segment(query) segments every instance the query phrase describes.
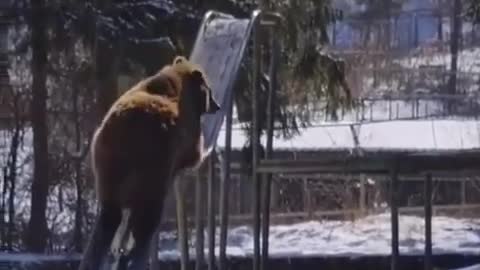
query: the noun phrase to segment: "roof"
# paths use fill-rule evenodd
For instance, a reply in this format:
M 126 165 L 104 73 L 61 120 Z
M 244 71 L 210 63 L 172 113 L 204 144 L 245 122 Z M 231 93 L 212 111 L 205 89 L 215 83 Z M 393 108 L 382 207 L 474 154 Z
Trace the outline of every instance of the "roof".
M 355 124 L 354 130 L 358 137 L 358 147 L 366 150 L 415 151 L 464 150 L 480 148 L 480 121 L 474 120 L 466 120 L 450 119 L 448 120 L 410 120 Z M 339 123 L 335 125 L 324 123 L 317 123 L 311 127 L 302 130 L 301 134 L 289 140 L 278 138 L 274 138 L 274 150 L 293 150 L 297 151 L 308 150 L 332 150 L 351 149 L 355 148 L 354 136 L 350 127 L 351 123 Z M 232 149 L 239 149 L 243 147 L 246 141 L 245 132 L 236 124 L 232 131 Z M 216 145 L 222 149 L 225 145 L 225 129 L 223 126 Z M 261 143 L 265 143 L 264 135 Z

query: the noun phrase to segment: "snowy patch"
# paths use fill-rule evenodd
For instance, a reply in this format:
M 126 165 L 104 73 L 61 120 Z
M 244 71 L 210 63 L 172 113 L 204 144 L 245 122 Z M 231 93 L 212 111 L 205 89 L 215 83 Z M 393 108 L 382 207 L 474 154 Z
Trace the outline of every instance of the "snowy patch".
M 480 265 L 473 265 L 468 267 L 455 269 L 453 270 L 480 270 Z
M 391 236 L 390 213 L 369 216 L 355 221 L 312 221 L 288 225 L 271 226 L 269 235 L 270 253 L 272 257 L 297 256 L 350 256 L 373 255 L 389 255 L 391 250 Z M 433 254 L 449 253 L 463 253 L 478 254 L 480 249 L 480 219 L 459 219 L 439 216 L 432 219 Z M 424 219 L 421 217 L 402 215 L 399 220 L 399 241 L 401 254 L 420 255 L 424 253 Z M 227 256 L 249 256 L 253 255 L 253 246 L 252 229 L 246 225 L 229 229 L 227 244 Z M 174 233 L 163 232 L 161 236 L 159 256 L 163 259 L 169 259 L 178 258 L 179 253 L 174 242 Z M 194 257 L 193 242 L 190 251 Z M 216 251 L 218 256 L 218 236 Z M 209 253 L 206 248 L 205 253 Z
M 9 262 L 32 263 L 38 263 L 48 261 L 63 261 L 76 260 L 80 260 L 81 256 L 80 254 L 72 255 L 48 255 L 29 253 L 12 253 L 2 252 L 0 255 L 0 262 Z

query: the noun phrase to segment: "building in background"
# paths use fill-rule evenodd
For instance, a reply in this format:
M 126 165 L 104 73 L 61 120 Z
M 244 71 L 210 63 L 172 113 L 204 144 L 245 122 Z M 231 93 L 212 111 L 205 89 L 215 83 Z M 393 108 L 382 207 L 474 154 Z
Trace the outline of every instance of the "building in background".
M 335 7 L 344 11 L 344 19 L 331 26 L 330 31 L 332 43 L 337 49 L 355 49 L 376 47 L 386 42 L 390 44 L 384 49 L 409 50 L 424 45 L 435 43 L 448 42 L 450 37 L 452 10 L 453 1 L 437 0 L 395 0 L 373 1 L 369 4 L 357 4 L 362 1 L 341 0 L 335 2 Z M 479 28 L 468 22 L 463 22 L 462 38 L 466 44 L 478 43 Z M 389 11 L 385 11 L 386 2 L 390 2 Z

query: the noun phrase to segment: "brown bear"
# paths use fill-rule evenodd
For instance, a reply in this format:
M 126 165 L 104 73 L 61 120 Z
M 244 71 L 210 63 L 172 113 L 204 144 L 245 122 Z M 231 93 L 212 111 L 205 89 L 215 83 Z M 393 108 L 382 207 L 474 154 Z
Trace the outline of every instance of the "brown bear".
M 127 255 L 131 258 L 131 264 L 127 269 L 145 269 L 151 239 L 160 219 L 165 196 L 176 174 L 184 169 L 197 166 L 203 159 L 203 139 L 201 129 L 201 114 L 214 113 L 220 109 L 212 94 L 205 75 L 199 67 L 179 55 L 171 65 L 167 65 L 156 74 L 141 81 L 119 97 L 107 113 L 94 135 L 91 148 L 92 163 L 99 206 L 99 215 L 79 269 L 98 270 L 108 252 L 113 238 L 122 220 L 122 210 L 129 209 L 128 227 L 134 240 L 133 246 Z

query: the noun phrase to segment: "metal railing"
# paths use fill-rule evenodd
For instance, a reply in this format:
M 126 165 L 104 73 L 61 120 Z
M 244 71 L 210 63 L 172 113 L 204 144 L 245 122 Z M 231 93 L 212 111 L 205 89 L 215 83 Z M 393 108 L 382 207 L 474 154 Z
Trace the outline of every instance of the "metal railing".
M 337 120 L 327 115 L 325 108 L 316 113 L 319 117 L 323 117 L 325 121 L 332 122 L 340 121 L 369 122 L 404 120 L 439 119 L 453 118 L 472 119 L 478 119 L 480 115 L 480 95 L 398 95 L 400 96 L 378 97 L 368 97 L 358 98 L 354 109 L 348 112 L 342 109 L 337 111 Z

